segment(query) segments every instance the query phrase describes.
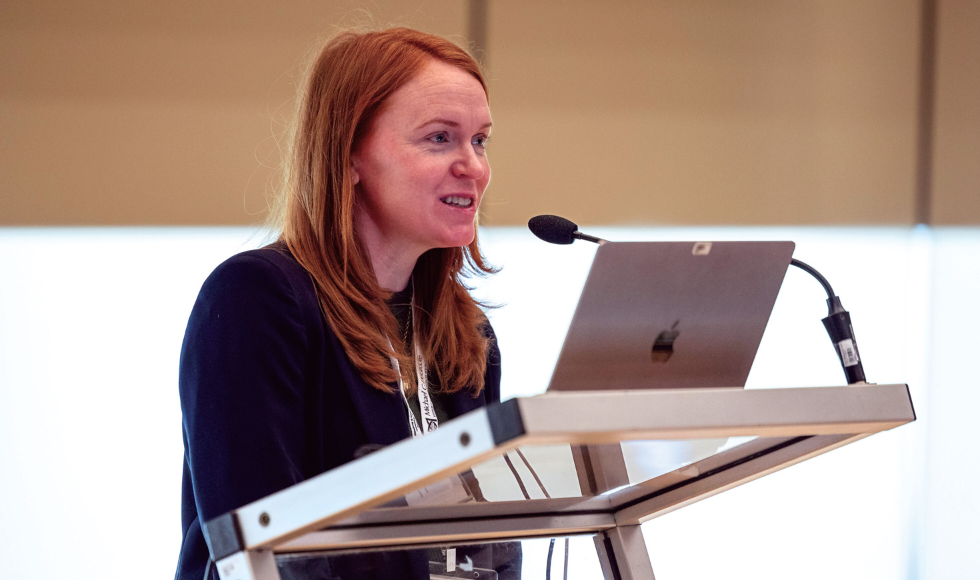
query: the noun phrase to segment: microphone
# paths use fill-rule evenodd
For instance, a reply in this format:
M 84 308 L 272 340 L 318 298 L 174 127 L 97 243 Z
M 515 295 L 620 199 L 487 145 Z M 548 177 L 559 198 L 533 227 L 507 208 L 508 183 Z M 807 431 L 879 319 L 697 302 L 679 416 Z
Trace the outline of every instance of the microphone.
M 542 240 L 554 244 L 565 245 L 573 243 L 576 238 L 602 245 L 608 241 L 579 232 L 577 224 L 563 217 L 545 214 L 533 217 L 528 221 L 528 226 L 532 233 Z

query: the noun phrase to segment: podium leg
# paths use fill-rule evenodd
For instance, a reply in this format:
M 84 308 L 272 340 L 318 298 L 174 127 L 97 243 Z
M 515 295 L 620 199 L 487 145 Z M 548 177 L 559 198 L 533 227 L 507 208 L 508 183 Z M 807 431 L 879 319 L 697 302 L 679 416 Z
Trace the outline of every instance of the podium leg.
M 605 580 L 656 580 L 639 524 L 616 527 L 594 536 L 597 551 Z
M 261 551 L 246 551 L 238 552 L 220 560 L 215 564 L 220 580 L 280 580 L 273 551 Z
M 629 484 L 629 480 L 622 448 L 620 443 L 596 445 L 572 445 L 571 450 L 582 493 L 586 495 L 598 495 L 619 487 Z

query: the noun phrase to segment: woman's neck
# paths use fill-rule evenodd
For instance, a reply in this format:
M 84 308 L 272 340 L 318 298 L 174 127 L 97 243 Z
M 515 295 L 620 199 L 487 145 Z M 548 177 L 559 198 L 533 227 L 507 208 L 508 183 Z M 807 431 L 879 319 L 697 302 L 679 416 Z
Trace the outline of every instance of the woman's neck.
M 397 252 L 373 252 L 369 251 L 374 271 L 379 284 L 384 289 L 391 292 L 399 292 L 406 288 L 416 263 L 418 256 L 412 254 L 399 256 Z
M 377 280 L 382 289 L 392 292 L 398 292 L 406 288 L 417 261 L 421 253 L 402 244 L 388 240 L 379 235 L 365 235 L 361 234 L 361 241 L 368 254 Z
M 363 247 L 368 255 L 378 283 L 382 289 L 392 292 L 398 292 L 406 288 L 417 261 L 427 249 L 407 241 L 393 232 L 384 230 L 362 207 L 355 207 L 355 230 Z

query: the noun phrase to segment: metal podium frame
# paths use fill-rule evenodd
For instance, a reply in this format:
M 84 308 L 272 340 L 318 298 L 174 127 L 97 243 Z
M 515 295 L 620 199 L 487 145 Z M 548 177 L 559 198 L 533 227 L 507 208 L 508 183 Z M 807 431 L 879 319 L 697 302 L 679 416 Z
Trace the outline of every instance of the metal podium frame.
M 739 388 L 549 393 L 534 397 L 513 399 L 471 412 L 444 424 L 436 432 L 390 446 L 206 522 L 203 529 L 221 580 L 280 580 L 274 558 L 276 553 L 337 552 L 459 544 L 593 533 L 606 579 L 653 580 L 654 574 L 639 527 L 641 523 L 865 437 L 916 420 L 907 384 L 834 387 L 743 390 Z M 571 443 L 574 459 L 586 466 L 588 475 L 581 488 L 593 494 L 587 497 L 423 507 L 382 507 L 385 503 L 522 445 Z M 751 435 L 757 438 L 651 480 L 626 486 L 620 441 L 692 439 Z

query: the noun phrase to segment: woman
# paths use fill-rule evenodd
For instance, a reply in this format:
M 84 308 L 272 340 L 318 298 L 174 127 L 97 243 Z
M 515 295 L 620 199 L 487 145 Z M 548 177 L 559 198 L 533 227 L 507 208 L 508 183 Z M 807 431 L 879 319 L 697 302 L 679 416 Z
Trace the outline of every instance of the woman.
M 349 461 L 365 449 L 388 444 L 436 428 L 438 423 L 499 399 L 499 356 L 491 327 L 461 281 L 464 271 L 491 273 L 479 251 L 476 234 L 477 210 L 491 175 L 485 149 L 491 126 L 486 86 L 475 61 L 460 48 L 443 39 L 405 28 L 365 33 L 344 33 L 329 41 L 313 64 L 298 112 L 285 189 L 273 216 L 281 234 L 276 244 L 233 257 L 218 267 L 205 282 L 190 317 L 181 354 L 180 387 L 185 448 L 182 507 L 184 538 L 176 577 L 200 579 L 209 558 L 200 523 Z M 429 577 L 425 553 L 406 552 L 343 557 L 315 563 L 310 577 L 369 578 Z M 421 413 L 418 400 L 430 397 L 436 413 Z

